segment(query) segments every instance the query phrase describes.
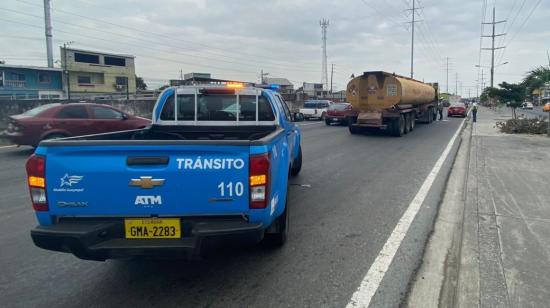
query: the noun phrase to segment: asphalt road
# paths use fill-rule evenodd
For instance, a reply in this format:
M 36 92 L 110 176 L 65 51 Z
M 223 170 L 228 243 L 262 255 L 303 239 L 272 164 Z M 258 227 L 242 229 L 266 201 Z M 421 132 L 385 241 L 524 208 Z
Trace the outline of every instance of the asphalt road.
M 417 125 L 414 132 L 401 138 L 390 137 L 383 134 L 350 135 L 345 127 L 326 127 L 324 123 L 306 122 L 302 124 L 304 165 L 300 176 L 291 180 L 295 184 L 308 184 L 312 187 L 292 186 L 290 192 L 291 220 L 290 239 L 283 248 L 274 250 L 263 246 L 224 250 L 203 260 L 190 262 L 177 260 L 112 260 L 104 262 L 83 261 L 69 254 L 50 252 L 34 247 L 28 231 L 36 225 L 25 182 L 24 162 L 32 150 L 20 148 L 0 148 L 0 307 L 113 307 L 146 306 L 169 307 L 342 307 L 347 304 L 404 212 L 462 121 L 457 118 L 426 125 Z M 396 306 L 404 295 L 410 275 L 419 263 L 423 245 L 430 230 L 450 164 L 446 162 L 443 174 L 439 176 L 406 238 L 411 240 L 399 252 L 372 303 L 376 306 Z

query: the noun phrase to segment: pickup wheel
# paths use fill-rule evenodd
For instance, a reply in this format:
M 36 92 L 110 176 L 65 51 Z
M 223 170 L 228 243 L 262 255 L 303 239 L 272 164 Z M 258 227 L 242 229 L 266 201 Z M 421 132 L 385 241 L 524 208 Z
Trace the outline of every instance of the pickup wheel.
M 296 159 L 294 161 L 290 170 L 290 175 L 292 176 L 296 176 L 300 173 L 302 166 L 302 153 L 301 146 L 300 146 L 298 151 L 298 155 Z
M 325 119 L 325 124 L 328 126 L 330 126 L 330 121 L 327 119 Z
M 288 187 L 287 189 L 287 195 L 285 205 L 285 209 L 283 213 L 273 222 L 276 231 L 272 233 L 266 233 L 264 240 L 266 244 L 272 247 L 280 247 L 284 245 L 286 241 L 288 236 L 289 224 Z

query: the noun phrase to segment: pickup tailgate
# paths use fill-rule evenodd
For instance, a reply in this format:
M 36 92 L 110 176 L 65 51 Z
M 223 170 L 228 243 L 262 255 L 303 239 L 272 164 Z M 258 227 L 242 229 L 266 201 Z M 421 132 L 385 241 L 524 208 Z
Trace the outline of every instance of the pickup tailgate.
M 231 145 L 135 145 L 125 146 L 105 145 L 86 146 L 50 147 L 46 149 L 46 178 L 47 196 L 51 216 L 141 216 L 222 215 L 240 214 L 248 212 L 248 183 L 249 145 Z

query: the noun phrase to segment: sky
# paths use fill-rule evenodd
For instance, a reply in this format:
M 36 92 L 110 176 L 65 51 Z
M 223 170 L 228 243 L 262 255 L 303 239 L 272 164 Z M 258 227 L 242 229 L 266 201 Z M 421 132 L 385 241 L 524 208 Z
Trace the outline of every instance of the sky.
M 365 71 L 383 70 L 410 77 L 412 0 L 340 0 L 336 1 L 272 0 L 255 1 L 234 0 L 52 0 L 52 13 L 54 60 L 59 60 L 59 45 L 71 41 L 74 48 L 136 55 L 136 72 L 152 88 L 167 84 L 169 79 L 178 79 L 181 72 L 211 73 L 213 78 L 258 82 L 262 70 L 271 77 L 287 78 L 298 88 L 305 82 L 320 82 L 322 77 L 322 47 L 320 19 L 328 19 L 330 23 L 327 32 L 328 81 L 333 64 L 333 91 L 344 89 L 352 74 L 357 75 Z M 495 40 L 495 47 L 507 46 L 495 52 L 495 83 L 520 81 L 527 71 L 541 65 L 550 65 L 547 53 L 550 47 L 550 0 L 416 0 L 414 63 L 414 78 L 428 82 L 439 82 L 441 89 L 467 97 L 475 95 L 481 80 L 481 65 L 485 86 L 489 85 L 490 51 L 479 49 L 491 47 L 491 38 L 480 39 L 480 34 L 491 35 L 491 25 L 480 26 L 483 18 L 486 23 L 492 21 L 492 7 L 496 7 L 496 20 L 508 20 L 496 25 L 496 33 L 507 33 Z M 0 59 L 9 64 L 46 66 L 43 0 L 2 0 L 0 11 Z M 447 56 L 449 65 L 447 83 Z

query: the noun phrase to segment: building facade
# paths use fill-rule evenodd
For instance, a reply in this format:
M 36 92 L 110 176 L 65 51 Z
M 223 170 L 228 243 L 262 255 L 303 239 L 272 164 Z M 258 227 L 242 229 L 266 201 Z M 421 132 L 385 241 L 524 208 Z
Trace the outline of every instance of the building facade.
M 62 76 L 62 69 L 58 68 L 52 68 L 15 65 L 0 64 L 0 99 L 57 99 L 64 98 Z
M 85 98 L 105 96 L 123 96 L 127 94 L 135 94 L 136 90 L 135 63 L 135 57 L 130 55 L 113 54 L 98 52 L 66 48 L 61 47 L 61 60 L 65 69 L 68 74 L 68 79 L 65 83 L 65 90 L 70 92 L 71 98 L 85 97 Z

